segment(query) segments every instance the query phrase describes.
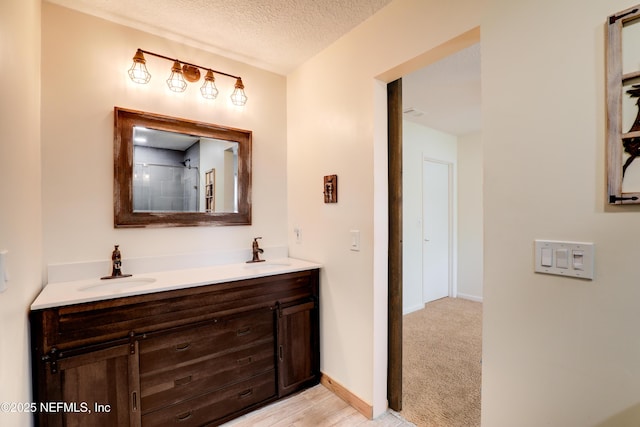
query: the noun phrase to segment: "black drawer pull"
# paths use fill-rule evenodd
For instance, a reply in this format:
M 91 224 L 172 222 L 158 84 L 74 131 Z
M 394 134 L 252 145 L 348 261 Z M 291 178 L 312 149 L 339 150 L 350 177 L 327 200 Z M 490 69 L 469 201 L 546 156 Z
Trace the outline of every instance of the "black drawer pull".
M 246 365 L 252 363 L 252 357 L 250 356 L 248 357 L 247 357 L 240 359 L 237 360 L 237 364 L 240 365 Z
M 192 381 L 192 376 L 190 375 L 188 376 L 183 378 L 177 379 L 174 380 L 174 384 L 175 386 L 179 386 L 187 384 Z
M 192 412 L 190 411 L 185 413 L 179 414 L 176 417 L 176 421 L 180 422 L 188 420 L 192 416 Z
M 186 350 L 190 347 L 190 343 L 183 343 L 175 346 L 175 350 L 178 351 L 182 351 Z
M 238 336 L 243 336 L 247 335 L 251 333 L 252 329 L 251 327 L 245 327 L 247 328 L 239 329 L 236 332 L 237 337 Z
M 241 399 L 248 397 L 252 395 L 253 391 L 252 389 L 248 389 L 242 392 L 238 395 L 238 398 Z

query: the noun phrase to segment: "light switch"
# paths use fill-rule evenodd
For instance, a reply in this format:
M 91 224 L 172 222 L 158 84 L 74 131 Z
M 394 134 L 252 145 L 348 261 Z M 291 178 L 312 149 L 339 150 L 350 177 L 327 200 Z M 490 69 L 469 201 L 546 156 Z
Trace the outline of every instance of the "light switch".
M 360 231 L 358 230 L 350 230 L 350 235 L 351 239 L 350 250 L 353 251 L 360 251 Z
M 579 270 L 583 270 L 584 268 L 584 251 L 580 250 L 573 250 L 572 253 L 572 264 L 574 269 Z
M 558 249 L 554 252 L 556 252 L 556 267 L 559 268 L 567 269 L 569 266 L 569 262 L 568 249 Z
M 541 250 L 541 265 L 545 267 L 551 267 L 552 265 L 552 249 L 548 247 L 543 247 Z
M 589 242 L 575 242 L 535 240 L 535 260 L 534 271 L 538 273 L 542 273 L 562 276 L 566 276 L 592 280 L 594 277 L 594 266 L 595 262 L 594 255 L 594 244 Z

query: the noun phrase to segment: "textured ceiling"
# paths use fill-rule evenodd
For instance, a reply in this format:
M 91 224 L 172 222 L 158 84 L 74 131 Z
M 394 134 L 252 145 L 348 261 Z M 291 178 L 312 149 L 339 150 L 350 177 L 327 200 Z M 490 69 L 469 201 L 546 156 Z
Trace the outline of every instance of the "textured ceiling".
M 171 39 L 195 46 L 227 57 L 282 74 L 286 74 L 325 48 L 392 1 L 389 0 L 77 0 L 46 0 L 53 3 Z
M 180 42 L 277 73 L 285 75 L 347 33 L 393 0 L 128 0 L 44 0 Z M 424 114 L 418 117 L 408 114 L 403 115 L 406 119 L 455 135 L 459 135 L 480 130 L 480 46 L 475 45 L 409 75 L 403 77 L 403 109 L 413 108 Z

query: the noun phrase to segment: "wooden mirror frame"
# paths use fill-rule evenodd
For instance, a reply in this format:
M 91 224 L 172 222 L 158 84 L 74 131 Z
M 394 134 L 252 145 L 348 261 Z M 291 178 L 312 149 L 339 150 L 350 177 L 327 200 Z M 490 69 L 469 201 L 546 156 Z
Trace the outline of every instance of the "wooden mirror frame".
M 223 126 L 115 107 L 114 114 L 114 228 L 197 226 L 251 225 L 251 176 L 252 132 Z M 165 131 L 176 132 L 210 138 L 238 142 L 238 212 L 133 212 L 133 129 L 135 125 Z

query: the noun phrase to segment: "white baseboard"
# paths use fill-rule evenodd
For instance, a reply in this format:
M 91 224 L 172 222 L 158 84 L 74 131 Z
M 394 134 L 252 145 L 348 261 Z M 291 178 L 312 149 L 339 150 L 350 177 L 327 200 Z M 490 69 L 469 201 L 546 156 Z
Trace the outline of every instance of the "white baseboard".
M 457 293 L 457 298 L 459 298 L 473 301 L 478 302 L 483 302 L 483 297 L 479 296 L 472 295 L 461 293 Z
M 405 315 L 415 311 L 421 310 L 425 308 L 425 305 L 423 304 L 419 304 L 417 305 L 416 305 L 406 308 L 403 309 L 403 315 Z

